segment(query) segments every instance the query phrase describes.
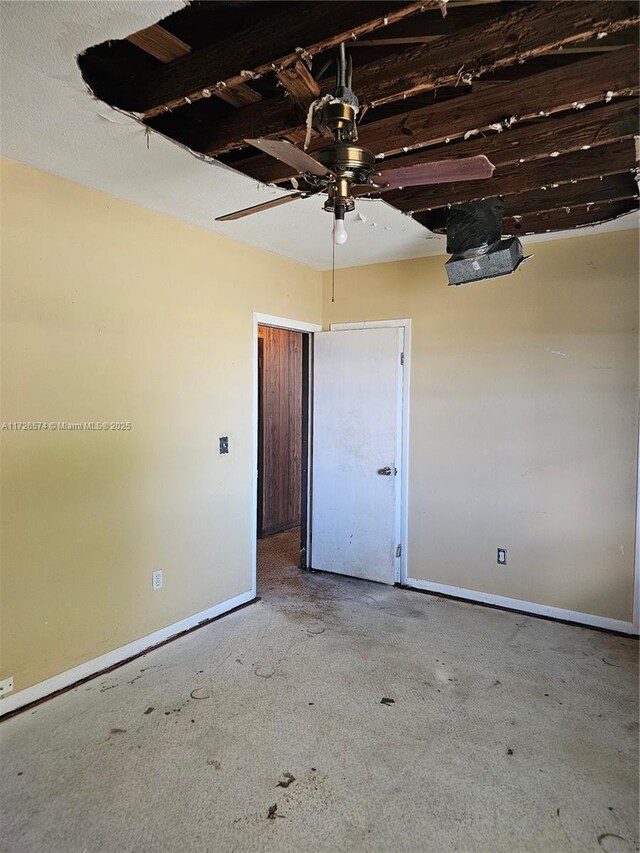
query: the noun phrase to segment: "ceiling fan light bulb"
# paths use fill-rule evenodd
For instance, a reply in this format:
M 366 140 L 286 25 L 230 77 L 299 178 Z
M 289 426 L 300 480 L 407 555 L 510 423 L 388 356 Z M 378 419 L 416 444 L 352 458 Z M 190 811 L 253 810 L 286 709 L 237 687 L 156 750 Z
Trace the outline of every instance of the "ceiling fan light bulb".
M 336 219 L 334 226 L 334 241 L 337 245 L 341 245 L 346 243 L 348 235 L 345 226 L 343 219 Z

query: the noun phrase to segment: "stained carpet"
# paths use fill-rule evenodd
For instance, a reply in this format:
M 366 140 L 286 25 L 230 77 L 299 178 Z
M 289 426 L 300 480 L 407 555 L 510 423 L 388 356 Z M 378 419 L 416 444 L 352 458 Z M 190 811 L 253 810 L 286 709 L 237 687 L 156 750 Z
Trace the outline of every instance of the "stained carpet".
M 0 850 L 13 852 L 88 853 L 222 851 L 402 851 L 418 853 L 529 851 L 614 853 L 638 849 L 638 692 L 637 643 L 631 639 L 355 580 L 299 571 L 297 531 L 260 542 L 259 602 L 1 725 Z

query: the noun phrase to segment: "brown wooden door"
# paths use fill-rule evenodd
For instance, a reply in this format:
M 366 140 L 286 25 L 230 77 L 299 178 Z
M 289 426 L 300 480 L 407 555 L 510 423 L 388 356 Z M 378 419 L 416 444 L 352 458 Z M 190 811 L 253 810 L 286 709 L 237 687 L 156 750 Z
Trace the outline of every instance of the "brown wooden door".
M 259 379 L 258 518 L 258 535 L 262 537 L 300 525 L 301 511 L 302 400 L 302 333 L 260 325 L 258 332 L 259 338 Z

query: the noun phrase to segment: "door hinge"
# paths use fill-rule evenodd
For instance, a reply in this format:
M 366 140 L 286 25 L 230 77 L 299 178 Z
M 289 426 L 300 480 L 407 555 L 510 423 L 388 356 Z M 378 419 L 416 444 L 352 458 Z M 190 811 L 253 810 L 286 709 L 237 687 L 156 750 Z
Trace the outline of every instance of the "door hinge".
M 403 365 L 404 365 L 404 352 L 401 352 L 400 359 L 400 364 Z
M 400 544 L 398 544 L 396 550 L 396 558 L 400 558 L 402 554 L 402 545 Z

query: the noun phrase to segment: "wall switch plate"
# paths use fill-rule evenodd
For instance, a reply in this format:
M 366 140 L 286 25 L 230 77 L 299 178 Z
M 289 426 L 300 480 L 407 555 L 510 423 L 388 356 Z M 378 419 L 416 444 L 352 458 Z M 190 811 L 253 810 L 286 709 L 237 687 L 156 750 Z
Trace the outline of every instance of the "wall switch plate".
M 227 454 L 229 451 L 229 440 L 228 436 L 221 436 L 219 439 L 219 454 Z
M 497 563 L 500 565 L 507 565 L 507 550 L 503 548 L 497 548 Z
M 152 587 L 154 591 L 162 588 L 163 584 L 163 575 L 162 570 L 158 570 L 153 572 L 152 577 Z
M 14 688 L 14 684 L 13 677 L 9 677 L 0 681 L 0 698 L 12 692 Z

